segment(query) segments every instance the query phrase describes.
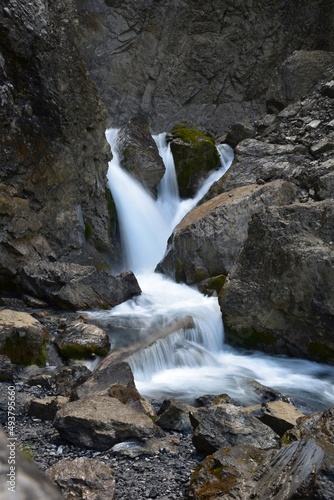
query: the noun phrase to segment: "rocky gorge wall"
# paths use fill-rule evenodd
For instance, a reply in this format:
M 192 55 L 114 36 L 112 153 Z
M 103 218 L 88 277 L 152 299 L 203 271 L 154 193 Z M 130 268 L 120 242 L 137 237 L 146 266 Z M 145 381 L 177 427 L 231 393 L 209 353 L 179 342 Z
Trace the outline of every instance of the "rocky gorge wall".
M 241 1 L 231 0 L 190 1 L 186 0 L 134 0 L 120 1 L 98 0 L 75 0 L 78 11 L 78 30 L 82 54 L 110 115 L 110 125 L 119 127 L 140 111 L 146 113 L 154 133 L 169 130 L 177 120 L 190 120 L 203 126 L 212 133 L 225 133 L 233 123 L 246 118 L 251 119 L 265 112 L 265 96 L 276 69 L 294 50 L 333 50 L 334 44 L 331 36 L 333 24 L 333 4 L 321 1 L 285 0 L 274 1 L 254 0 Z

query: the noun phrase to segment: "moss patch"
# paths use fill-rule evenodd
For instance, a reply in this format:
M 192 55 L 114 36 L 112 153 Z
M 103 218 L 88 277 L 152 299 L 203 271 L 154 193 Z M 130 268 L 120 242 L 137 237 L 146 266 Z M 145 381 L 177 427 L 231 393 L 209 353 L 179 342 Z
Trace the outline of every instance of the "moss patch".
M 86 221 L 85 223 L 85 227 L 84 236 L 86 241 L 92 239 L 94 235 L 94 232 L 92 227 L 90 223 Z
M 42 344 L 39 348 L 35 346 L 29 337 L 20 337 L 18 333 L 15 333 L 6 339 L 1 353 L 9 357 L 12 363 L 22 366 L 28 366 L 34 364 L 38 366 L 45 366 L 47 359 L 45 349 L 45 347 L 49 340 L 47 336 L 43 339 Z
M 264 345 L 274 345 L 277 340 L 275 336 L 269 333 L 265 332 L 259 332 L 251 328 L 247 328 L 236 330 L 226 325 L 225 328 L 227 338 L 232 342 L 242 346 L 248 349 L 254 349 L 259 348 Z
M 82 345 L 75 343 L 69 343 L 65 345 L 63 344 L 58 345 L 59 350 L 62 356 L 67 359 L 76 359 L 80 360 L 85 359 L 90 359 L 96 356 L 104 356 L 108 354 L 108 349 L 100 347 L 95 344 L 90 344 Z

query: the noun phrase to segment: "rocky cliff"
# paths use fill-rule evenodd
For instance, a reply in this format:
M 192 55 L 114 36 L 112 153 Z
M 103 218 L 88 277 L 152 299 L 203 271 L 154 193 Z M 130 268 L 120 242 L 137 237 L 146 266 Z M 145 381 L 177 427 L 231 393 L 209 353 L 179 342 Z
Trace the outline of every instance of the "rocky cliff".
M 0 185 L 1 238 L 0 245 L 0 285 L 2 290 L 28 290 L 21 273 L 23 268 L 38 263 L 60 261 L 106 268 L 106 259 L 112 252 L 111 230 L 114 219 L 112 204 L 106 185 L 107 160 L 110 152 L 105 139 L 107 113 L 77 48 L 74 38 L 75 9 L 71 1 L 62 1 L 55 4 L 38 0 L 28 3 L 12 0 L 8 2 L 1 1 L 0 38 L 1 112 Z M 78 278 L 78 269 L 72 267 L 66 280 Z M 34 286 L 29 292 L 46 299 Z
M 168 130 L 176 121 L 189 119 L 204 126 L 211 132 L 222 132 L 235 122 L 245 118 L 254 118 L 265 111 L 265 96 L 275 70 L 294 50 L 307 49 L 333 50 L 332 28 L 333 24 L 333 4 L 319 0 L 313 1 L 296 0 L 289 2 L 282 0 L 269 1 L 261 0 L 254 1 L 216 0 L 206 1 L 170 0 L 166 1 L 136 0 L 119 1 L 101 0 L 76 0 L 81 41 L 81 51 L 110 114 L 111 124 L 115 126 L 123 125 L 131 116 L 139 111 L 146 112 L 154 132 Z

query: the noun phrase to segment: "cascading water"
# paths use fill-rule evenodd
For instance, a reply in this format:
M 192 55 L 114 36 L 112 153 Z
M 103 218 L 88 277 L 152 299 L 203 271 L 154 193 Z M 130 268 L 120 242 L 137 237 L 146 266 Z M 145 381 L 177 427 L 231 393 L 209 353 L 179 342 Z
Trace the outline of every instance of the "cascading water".
M 135 272 L 143 293 L 109 311 L 91 313 L 92 318 L 101 323 L 112 324 L 110 335 L 114 350 L 135 347 L 140 349 L 128 358 L 133 370 L 137 387 L 144 396 L 151 397 L 171 396 L 190 401 L 200 395 L 226 393 L 242 403 L 249 404 L 257 402 L 259 398 L 249 385 L 249 380 L 254 379 L 266 386 L 272 387 L 293 398 L 296 404 L 304 410 L 322 409 L 334 405 L 334 368 L 303 360 L 268 356 L 261 353 L 245 353 L 224 345 L 222 320 L 217 298 L 203 296 L 196 290 L 184 285 L 178 284 L 153 271 L 164 254 L 168 238 L 176 224 L 196 205 L 212 184 L 228 169 L 233 157 L 232 149 L 225 145 L 219 147 L 222 166 L 209 177 L 193 199 L 183 200 L 179 198 L 173 159 L 169 148 L 165 143 L 165 133 L 154 137 L 166 167 L 166 173 L 158 188 L 158 199 L 154 200 L 139 183 L 120 167 L 115 145 L 117 131 L 109 130 L 106 135 L 113 151 L 113 159 L 110 163 L 108 175 L 109 183 L 116 205 L 126 260 L 125 266 Z

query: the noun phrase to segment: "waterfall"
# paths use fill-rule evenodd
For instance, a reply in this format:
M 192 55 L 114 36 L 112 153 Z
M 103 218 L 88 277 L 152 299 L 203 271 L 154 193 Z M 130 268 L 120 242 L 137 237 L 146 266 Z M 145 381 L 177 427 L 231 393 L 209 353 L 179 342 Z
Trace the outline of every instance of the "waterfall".
M 168 238 L 176 225 L 199 201 L 206 193 L 214 181 L 220 178 L 230 165 L 233 158 L 233 151 L 226 145 L 220 145 L 221 168 L 208 177 L 193 199 L 181 200 L 179 196 L 172 154 L 163 134 L 154 137 L 166 167 L 166 173 L 158 188 L 158 200 L 153 199 L 135 179 L 120 166 L 116 148 L 117 130 L 107 130 L 107 138 L 113 151 L 113 160 L 109 163 L 108 179 L 117 210 L 125 257 L 125 267 L 134 271 L 142 290 L 142 294 L 110 310 L 90 313 L 91 317 L 108 329 L 113 350 L 127 350 L 130 354 L 128 360 L 133 370 L 137 388 L 145 397 L 174 397 L 191 402 L 195 397 L 205 394 L 227 393 L 241 403 L 250 404 L 259 402 L 259 397 L 249 386 L 249 378 L 287 394 L 304 412 L 326 408 L 334 404 L 334 368 L 303 360 L 270 356 L 260 353 L 248 353 L 234 349 L 224 344 L 223 322 L 217 299 L 204 296 L 196 290 L 183 284 L 177 284 L 170 279 L 153 271 L 164 254 Z

